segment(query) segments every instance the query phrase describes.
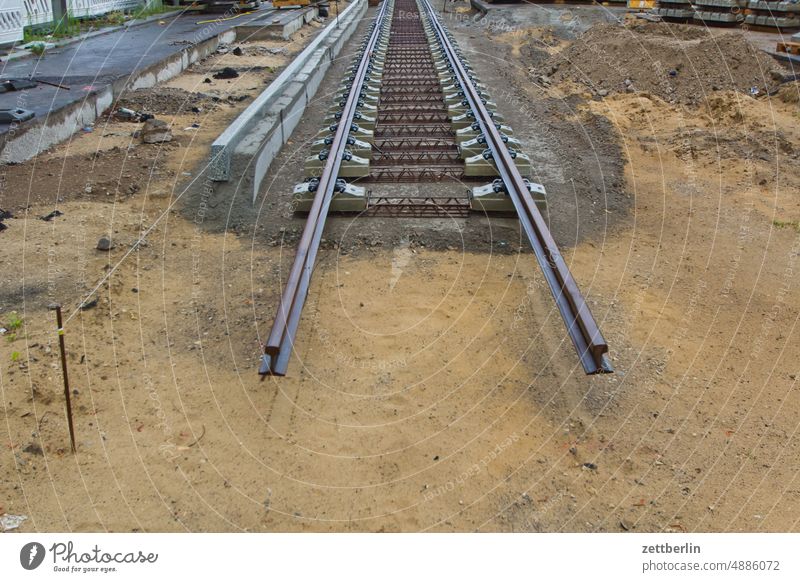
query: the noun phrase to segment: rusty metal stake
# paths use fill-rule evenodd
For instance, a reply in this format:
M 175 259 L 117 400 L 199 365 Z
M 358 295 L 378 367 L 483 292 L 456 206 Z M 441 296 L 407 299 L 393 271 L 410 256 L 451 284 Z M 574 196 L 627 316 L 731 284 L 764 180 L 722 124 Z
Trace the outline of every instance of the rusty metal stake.
M 67 417 L 71 444 L 71 450 L 74 455 L 76 452 L 76 448 L 71 403 L 71 397 L 68 376 L 65 343 L 61 306 L 57 304 L 49 305 L 49 309 L 56 311 L 57 323 L 57 329 L 59 341 L 62 369 Z

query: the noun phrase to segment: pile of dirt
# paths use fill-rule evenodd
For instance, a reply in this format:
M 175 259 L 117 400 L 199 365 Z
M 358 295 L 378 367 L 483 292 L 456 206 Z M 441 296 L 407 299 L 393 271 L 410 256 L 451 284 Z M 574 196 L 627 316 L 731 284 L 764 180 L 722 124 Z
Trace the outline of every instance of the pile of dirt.
M 800 103 L 800 82 L 792 82 L 784 85 L 777 91 L 777 97 L 782 101 L 786 103 Z
M 571 45 L 553 56 L 547 62 L 536 68 L 536 72 L 556 81 L 573 81 L 585 84 L 601 95 L 617 91 L 645 91 L 671 102 L 694 104 L 704 101 L 710 91 L 731 90 L 750 93 L 755 88 L 759 93 L 770 92 L 776 89 L 784 72 L 778 64 L 751 43 L 739 32 L 718 33 L 694 27 L 661 23 L 635 23 L 624 26 L 609 24 L 600 24 L 587 31 Z
M 160 87 L 156 89 L 139 89 L 125 92 L 117 101 L 116 106 L 154 115 L 169 116 L 211 110 L 216 107 L 216 103 L 220 101 L 218 97 L 200 93 L 187 91 L 183 89 L 171 87 Z
M 642 34 L 656 36 L 662 36 L 684 40 L 690 40 L 708 38 L 710 34 L 706 28 L 685 24 L 658 22 L 652 22 L 639 19 L 635 19 L 626 22 L 625 27 L 629 30 Z

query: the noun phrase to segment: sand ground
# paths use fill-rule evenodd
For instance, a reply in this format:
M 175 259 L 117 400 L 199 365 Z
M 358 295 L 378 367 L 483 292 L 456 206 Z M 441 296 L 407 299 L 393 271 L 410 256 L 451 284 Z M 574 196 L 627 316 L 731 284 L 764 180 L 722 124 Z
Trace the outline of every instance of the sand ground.
M 295 247 L 288 235 L 304 222 L 281 211 L 297 169 L 278 165 L 257 217 L 240 229 L 200 220 L 188 201 L 176 198 L 197 173 L 212 140 L 248 101 L 216 104 L 213 114 L 183 112 L 170 116 L 177 139 L 163 146 L 143 145 L 125 137 L 132 125 L 116 122 L 75 139 L 21 166 L 6 168 L 8 184 L 33 184 L 30 201 L 0 198 L 0 206 L 16 215 L 1 234 L 0 320 L 9 331 L 0 342 L 1 438 L 0 513 L 28 515 L 19 531 L 797 531 L 800 517 L 798 347 L 800 220 L 800 134 L 796 84 L 769 98 L 720 90 L 691 108 L 644 92 L 613 92 L 600 99 L 578 83 L 538 84 L 506 54 L 525 54 L 514 34 L 498 38 L 494 29 L 456 22 L 449 24 L 483 81 L 505 88 L 493 96 L 535 159 L 551 197 L 551 221 L 559 243 L 610 345 L 615 375 L 584 376 L 534 261 L 511 222 L 481 218 L 436 222 L 335 218 L 319 259 L 288 377 L 258 379 L 256 366 Z M 63 303 L 79 454 L 70 455 L 51 300 Z M 203 70 L 175 80 L 169 86 L 195 92 Z M 103 234 L 115 243 L 110 253 L 94 250 Z M 65 214 L 48 222 L 37 219 L 57 206 Z M 103 174 L 107 178 L 87 192 L 86 181 Z M 78 307 L 90 295 L 99 301 L 87 311 Z M 313 131 L 313 112 L 297 139 Z M 547 43 L 563 48 L 574 40 Z

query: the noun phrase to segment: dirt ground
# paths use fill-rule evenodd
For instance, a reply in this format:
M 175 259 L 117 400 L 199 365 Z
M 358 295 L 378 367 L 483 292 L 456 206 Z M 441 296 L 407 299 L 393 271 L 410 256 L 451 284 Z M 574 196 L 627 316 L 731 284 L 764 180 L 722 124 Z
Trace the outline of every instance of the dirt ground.
M 254 94 L 263 79 L 209 88 L 200 69 L 168 83 L 170 99 L 141 94 L 136 102 L 171 122 L 175 139 L 167 144 L 145 146 L 128 137 L 135 124 L 113 121 L 21 166 L 8 167 L 0 206 L 16 215 L 1 234 L 0 323 L 7 330 L 0 344 L 3 433 L 0 514 L 27 515 L 19 531 L 792 531 L 800 528 L 800 418 L 797 261 L 800 254 L 800 88 L 790 82 L 753 96 L 734 87 L 711 89 L 699 100 L 670 99 L 635 86 L 587 83 L 563 56 L 603 50 L 616 59 L 626 43 L 605 42 L 610 37 L 669 35 L 671 28 L 614 25 L 597 45 L 583 33 L 614 19 L 598 7 L 518 6 L 494 10 L 486 22 L 450 12 L 446 22 L 534 162 L 537 180 L 548 188 L 552 230 L 610 345 L 615 374 L 585 377 L 530 251 L 521 242 L 515 220 L 475 216 L 463 219 L 330 218 L 288 377 L 258 379 L 256 366 L 304 220 L 289 213 L 290 186 L 302 178 L 303 143 L 318 129 L 329 95 L 356 42 L 350 42 L 318 95 L 320 106 L 309 112 L 273 168 L 255 209 L 244 196 L 211 201 L 201 216 L 196 192 L 181 193 L 202 168 L 210 142 L 248 101 L 228 101 L 225 92 Z M 45 307 L 54 300 L 63 303 L 79 454 L 69 454 L 54 317 Z M 222 67 L 237 57 L 223 54 L 203 66 Z M 107 253 L 94 248 L 104 234 L 114 243 Z M 50 221 L 38 220 L 56 207 L 65 214 Z M 559 76 L 544 71 L 558 60 Z M 174 109 L 175 97 L 190 107 Z

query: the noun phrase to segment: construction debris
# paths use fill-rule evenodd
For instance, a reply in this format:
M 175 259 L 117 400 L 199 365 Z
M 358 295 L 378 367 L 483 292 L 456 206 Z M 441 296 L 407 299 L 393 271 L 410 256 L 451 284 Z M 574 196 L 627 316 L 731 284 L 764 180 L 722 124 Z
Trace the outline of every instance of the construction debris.
M 167 123 L 162 120 L 153 118 L 147 120 L 144 125 L 139 134 L 143 142 L 148 144 L 152 144 L 168 142 L 172 141 L 172 134 Z
M 624 26 L 609 24 L 598 24 L 583 34 L 569 47 L 553 55 L 534 69 L 535 73 L 547 75 L 553 82 L 571 81 L 587 85 L 594 92 L 605 90 L 612 92 L 647 92 L 668 101 L 689 104 L 699 104 L 710 91 L 731 90 L 747 93 L 755 86 L 763 93 L 769 93 L 776 89 L 785 72 L 779 64 L 738 33 L 709 33 L 707 29 L 679 24 L 653 23 L 634 20 Z
M 230 67 L 226 67 L 218 72 L 211 75 L 216 79 L 231 79 L 239 77 L 239 73 L 234 69 Z
M 5 514 L 0 517 L 0 525 L 2 525 L 3 531 L 8 531 L 13 530 L 19 528 L 24 521 L 28 519 L 28 517 L 24 515 L 13 515 Z

